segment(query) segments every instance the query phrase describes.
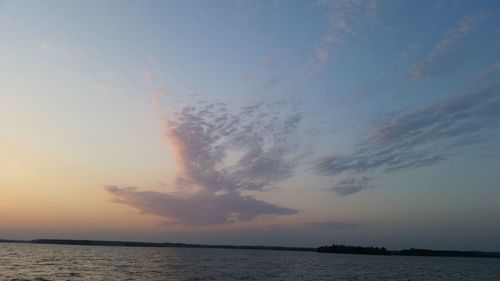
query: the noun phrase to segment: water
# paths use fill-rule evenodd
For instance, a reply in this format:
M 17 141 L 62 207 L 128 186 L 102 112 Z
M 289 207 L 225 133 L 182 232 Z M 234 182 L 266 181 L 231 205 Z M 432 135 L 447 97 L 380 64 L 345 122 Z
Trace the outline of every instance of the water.
M 171 248 L 98 247 L 90 246 L 45 245 L 23 244 L 0 244 L 0 280 L 31 280 L 35 281 L 52 280 L 225 280 L 307 280 L 313 281 L 332 280 L 338 281 L 357 280 L 420 280 L 424 281 L 444 280 L 449 281 L 472 280 L 477 281 L 500 280 L 500 259 L 472 258 L 374 256 L 352 255 L 322 254 L 311 252 L 299 252 L 247 250 Z

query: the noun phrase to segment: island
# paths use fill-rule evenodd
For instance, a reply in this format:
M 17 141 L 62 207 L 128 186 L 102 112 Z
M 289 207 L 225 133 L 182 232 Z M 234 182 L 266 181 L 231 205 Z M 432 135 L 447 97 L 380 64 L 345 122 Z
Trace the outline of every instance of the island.
M 375 255 L 390 255 L 390 252 L 384 247 L 380 248 L 376 247 L 364 247 L 358 246 L 342 245 L 338 245 L 334 244 L 330 246 L 324 246 L 317 248 L 317 252 L 324 253 L 329 253 L 350 254 L 354 254 Z
M 366 247 L 346 245 L 339 245 L 333 244 L 329 246 L 322 246 L 317 248 L 316 252 L 321 253 L 351 254 L 375 255 L 391 256 L 424 256 L 447 257 L 477 257 L 496 258 L 500 258 L 500 253 L 496 252 L 468 251 L 444 250 L 415 249 L 413 248 L 409 249 L 388 251 L 385 247 Z

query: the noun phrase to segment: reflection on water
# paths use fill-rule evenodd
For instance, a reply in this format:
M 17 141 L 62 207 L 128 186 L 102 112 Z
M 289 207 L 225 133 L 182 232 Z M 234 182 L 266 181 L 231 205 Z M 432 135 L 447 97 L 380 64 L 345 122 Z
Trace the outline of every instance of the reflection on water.
M 420 280 L 424 281 L 441 280 L 457 281 L 462 280 L 500 280 L 500 259 L 467 258 L 373 256 L 327 254 L 296 252 L 251 250 L 209 249 L 104 247 L 52 245 L 12 244 L 0 244 L 0 280 L 34 280 L 38 281 L 49 280 L 263 280 L 333 280 L 337 281 L 356 280 Z

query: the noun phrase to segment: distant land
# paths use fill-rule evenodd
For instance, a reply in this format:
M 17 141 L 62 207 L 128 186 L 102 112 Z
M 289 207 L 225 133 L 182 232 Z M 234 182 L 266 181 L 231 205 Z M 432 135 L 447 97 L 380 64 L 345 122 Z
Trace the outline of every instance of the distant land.
M 317 248 L 316 252 L 323 253 L 352 254 L 376 255 L 380 255 L 409 256 L 425 256 L 448 257 L 479 257 L 496 258 L 500 258 L 500 252 L 467 251 L 445 250 L 413 249 L 415 248 L 401 250 L 397 251 L 389 251 L 384 247 L 380 248 L 376 247 L 366 247 L 342 245 L 336 245 L 334 244 L 330 246 L 324 246 Z
M 447 257 L 472 257 L 495 258 L 500 258 L 500 252 L 466 251 L 444 250 L 414 249 L 394 250 L 390 251 L 383 247 L 367 247 L 344 245 L 338 245 L 334 244 L 330 246 L 322 246 L 317 248 L 305 247 L 260 246 L 242 245 L 214 245 L 196 244 L 174 243 L 135 242 L 131 241 L 116 241 L 94 240 L 51 239 L 18 240 L 0 239 L 0 243 L 44 244 L 67 245 L 96 246 L 111 246 L 134 247 L 153 247 L 176 248 L 208 248 L 231 249 L 273 250 L 280 251 L 292 251 L 313 252 L 324 253 L 351 254 L 397 256 L 424 256 Z
M 350 254 L 355 254 L 376 255 L 391 255 L 391 252 L 389 251 L 384 247 L 380 248 L 376 247 L 363 247 L 359 246 L 341 245 L 336 245 L 334 244 L 330 246 L 324 246 L 317 248 L 316 252 L 323 253 L 327 253 Z
M 296 247 L 263 246 L 232 245 L 212 245 L 196 244 L 174 243 L 135 242 L 129 241 L 113 241 L 91 240 L 82 240 L 60 239 L 45 239 L 23 240 L 12 240 L 0 239 L 0 243 L 18 243 L 41 244 L 75 245 L 94 246 L 114 246 L 137 247 L 165 247 L 188 248 L 211 248 L 234 249 L 245 249 L 268 250 L 293 251 L 307 251 L 312 252 L 316 251 L 316 248 Z

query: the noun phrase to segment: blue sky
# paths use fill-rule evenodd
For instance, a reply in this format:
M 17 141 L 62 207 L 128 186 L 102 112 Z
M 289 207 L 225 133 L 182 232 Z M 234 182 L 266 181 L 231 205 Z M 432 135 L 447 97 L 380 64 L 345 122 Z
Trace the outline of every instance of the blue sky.
M 373 0 L 277 1 L 0 1 L 0 155 L 0 186 L 2 190 L 0 236 L 25 238 L 54 237 L 219 243 L 314 246 L 331 243 L 382 245 L 391 248 L 413 247 L 500 250 L 499 174 L 500 156 L 500 4 L 496 1 L 381 1 Z

